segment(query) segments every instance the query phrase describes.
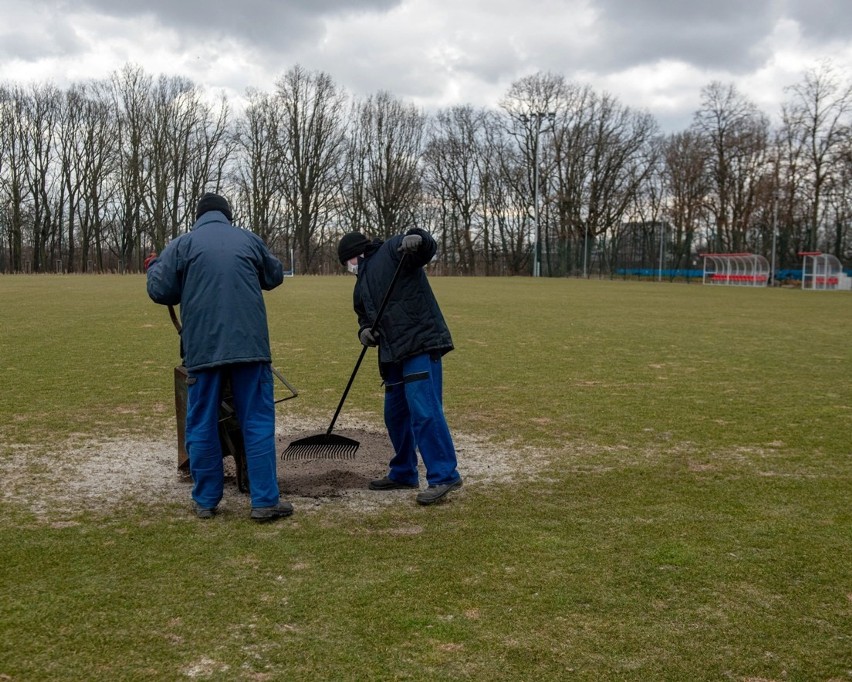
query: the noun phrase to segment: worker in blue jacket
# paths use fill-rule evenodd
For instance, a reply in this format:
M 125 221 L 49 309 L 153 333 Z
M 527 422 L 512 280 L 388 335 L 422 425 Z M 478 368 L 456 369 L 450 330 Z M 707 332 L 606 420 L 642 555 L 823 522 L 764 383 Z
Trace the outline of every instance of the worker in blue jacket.
M 191 231 L 172 240 L 159 256 L 152 254 L 146 262 L 148 295 L 156 304 L 180 305 L 182 354 L 187 372 L 187 405 L 185 439 L 193 485 L 192 495 L 198 518 L 212 518 L 223 495 L 224 473 L 218 428 L 219 408 L 223 381 L 228 378 L 243 439 L 251 497 L 251 519 L 265 522 L 292 514 L 292 504 L 280 500 L 276 466 L 274 394 L 267 317 L 262 291 L 275 288 L 283 282 L 283 265 L 268 250 L 261 238 L 249 231 L 232 225 L 232 211 L 225 197 L 206 192 L 197 203 L 196 220 Z
M 384 418 L 395 453 L 386 476 L 369 483 L 371 490 L 392 490 L 419 487 L 416 450 L 420 451 L 426 470 L 428 487 L 416 496 L 416 501 L 424 506 L 435 503 L 463 485 L 457 469 L 457 455 L 443 410 L 442 395 L 442 357 L 453 349 L 452 338 L 423 268 L 436 254 L 437 244 L 429 233 L 419 228 L 412 228 L 404 235 L 396 235 L 385 241 L 369 240 L 359 232 L 347 233 L 338 244 L 338 256 L 341 263 L 358 274 L 352 297 L 359 324 L 359 339 L 365 346 L 378 346 L 380 370 L 385 385 Z M 382 301 L 404 254 L 400 275 L 375 332 L 370 331 Z

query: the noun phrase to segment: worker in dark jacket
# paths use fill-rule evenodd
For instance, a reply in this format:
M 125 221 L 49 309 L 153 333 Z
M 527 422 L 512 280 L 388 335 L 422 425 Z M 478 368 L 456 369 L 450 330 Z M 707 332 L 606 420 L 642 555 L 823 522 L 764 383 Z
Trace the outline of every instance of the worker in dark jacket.
M 218 428 L 219 409 L 223 380 L 229 380 L 244 443 L 252 506 L 251 518 L 262 522 L 290 515 L 293 506 L 280 500 L 276 466 L 274 397 L 267 320 L 262 290 L 272 290 L 284 281 L 281 262 L 270 254 L 262 239 L 250 231 L 233 226 L 230 206 L 225 198 L 208 192 L 197 202 L 196 221 L 189 232 L 173 240 L 158 257 L 154 253 L 146 262 L 148 295 L 154 302 L 166 305 L 180 305 L 182 354 L 187 371 L 187 406 L 185 440 L 194 485 L 192 495 L 199 518 L 212 518 L 223 495 L 224 474 Z
M 463 484 L 457 469 L 456 452 L 442 407 L 442 356 L 454 349 L 451 336 L 423 268 L 436 255 L 436 241 L 424 230 L 414 227 L 404 235 L 397 235 L 384 242 L 377 240 L 371 242 L 360 232 L 347 233 L 339 242 L 338 255 L 341 263 L 358 274 L 354 290 L 354 307 L 359 323 L 359 339 L 365 346 L 378 346 L 380 371 L 385 384 L 384 418 L 395 453 L 386 476 L 368 484 L 371 490 L 389 490 L 419 487 L 416 448 L 420 451 L 426 469 L 428 488 L 416 496 L 417 503 L 424 505 L 432 504 Z M 375 332 L 371 330 L 382 300 L 404 255 L 399 278 Z

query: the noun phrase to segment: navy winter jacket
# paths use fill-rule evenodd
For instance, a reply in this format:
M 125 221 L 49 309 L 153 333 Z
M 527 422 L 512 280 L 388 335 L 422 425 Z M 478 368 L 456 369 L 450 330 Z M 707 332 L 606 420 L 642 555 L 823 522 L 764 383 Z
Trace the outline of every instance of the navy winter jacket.
M 419 228 L 413 228 L 405 234 L 419 234 L 423 239 L 417 253 L 408 255 L 394 290 L 379 323 L 379 363 L 395 363 L 422 353 L 434 353 L 445 354 L 454 348 L 451 336 L 423 268 L 436 253 L 437 245 L 429 233 Z M 359 332 L 372 325 L 402 255 L 399 251 L 403 236 L 397 235 L 384 242 L 377 240 L 368 246 L 363 257 L 359 262 L 357 280 L 354 290 L 354 309 L 358 316 Z
M 234 363 L 271 361 L 266 310 L 261 290 L 271 290 L 283 282 L 283 269 L 280 261 L 270 254 L 262 239 L 250 231 L 232 225 L 222 212 L 209 210 L 197 220 L 190 232 L 173 240 L 149 266 L 147 273 L 147 292 L 154 302 L 166 305 L 180 305 L 184 364 L 189 371 Z

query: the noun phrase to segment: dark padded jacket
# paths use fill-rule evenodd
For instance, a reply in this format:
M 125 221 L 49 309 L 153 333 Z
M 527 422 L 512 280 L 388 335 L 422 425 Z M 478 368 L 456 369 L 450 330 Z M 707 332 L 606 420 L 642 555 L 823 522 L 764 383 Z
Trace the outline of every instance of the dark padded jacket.
M 451 336 L 423 268 L 436 253 L 437 245 L 429 233 L 419 228 L 413 228 L 405 234 L 419 234 L 423 239 L 417 253 L 408 255 L 402 271 L 379 324 L 379 363 L 396 363 L 413 356 L 425 353 L 445 354 L 454 348 Z M 404 235 L 397 235 L 384 242 L 377 240 L 368 246 L 363 257 L 359 262 L 357 279 L 354 291 L 354 307 L 359 323 L 359 332 L 372 324 L 402 256 L 399 249 Z
M 262 239 L 250 231 L 232 225 L 221 211 L 209 211 L 200 217 L 189 232 L 173 240 L 149 266 L 147 273 L 147 292 L 154 302 L 166 305 L 180 305 L 182 328 L 181 336 L 185 367 L 191 371 L 227 364 L 246 362 L 271 362 L 266 311 L 262 290 L 271 290 L 283 282 L 283 268 L 279 260 L 270 254 Z

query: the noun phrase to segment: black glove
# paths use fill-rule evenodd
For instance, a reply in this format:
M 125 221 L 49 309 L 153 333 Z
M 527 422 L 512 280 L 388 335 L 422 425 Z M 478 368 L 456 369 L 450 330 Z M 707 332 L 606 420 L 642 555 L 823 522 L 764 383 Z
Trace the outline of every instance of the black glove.
M 410 234 L 403 237 L 399 251 L 408 254 L 412 254 L 417 252 L 421 245 L 423 240 L 421 236 L 416 234 Z
M 364 346 L 373 347 L 378 345 L 379 341 L 379 336 L 378 331 L 374 334 L 369 327 L 366 327 L 359 332 L 359 339 Z

